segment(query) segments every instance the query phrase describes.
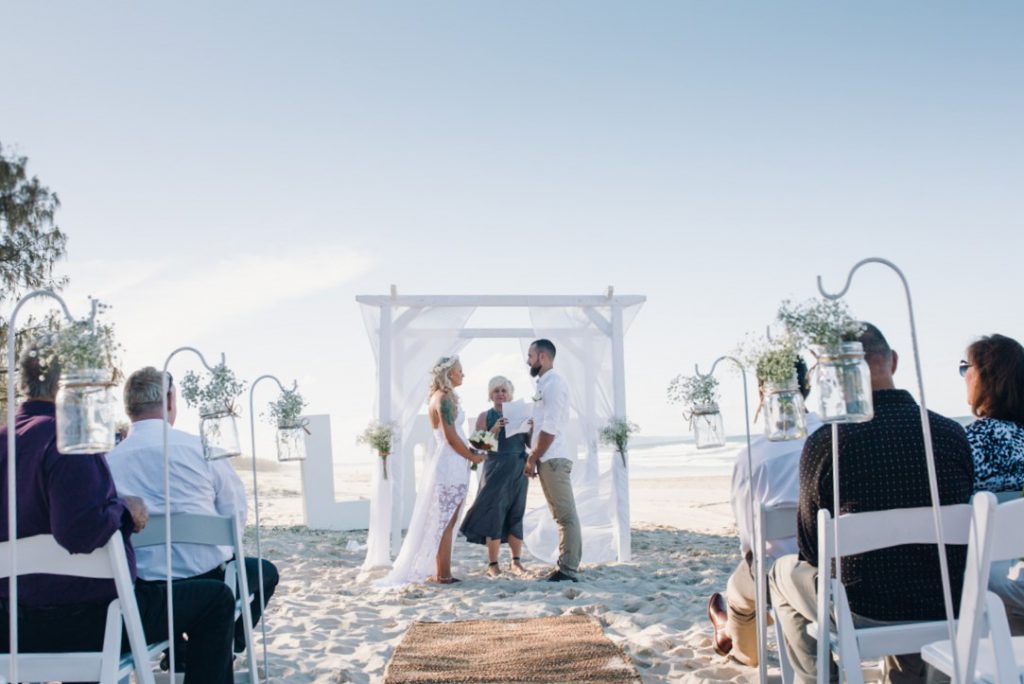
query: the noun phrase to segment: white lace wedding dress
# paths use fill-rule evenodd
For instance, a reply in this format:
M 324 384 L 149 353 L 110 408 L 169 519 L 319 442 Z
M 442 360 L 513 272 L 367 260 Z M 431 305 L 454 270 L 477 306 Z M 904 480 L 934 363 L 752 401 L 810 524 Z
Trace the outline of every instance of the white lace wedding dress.
M 446 440 L 443 425 L 434 429 L 435 448 L 427 462 L 423 472 L 424 481 L 419 489 L 410 525 L 398 556 L 389 574 L 376 583 L 381 587 L 393 587 L 422 581 L 435 573 L 437 550 L 445 529 L 457 509 L 465 500 L 469 484 L 470 462 L 457 453 Z M 465 442 L 463 427 L 465 417 L 460 405 L 454 427 L 459 437 Z

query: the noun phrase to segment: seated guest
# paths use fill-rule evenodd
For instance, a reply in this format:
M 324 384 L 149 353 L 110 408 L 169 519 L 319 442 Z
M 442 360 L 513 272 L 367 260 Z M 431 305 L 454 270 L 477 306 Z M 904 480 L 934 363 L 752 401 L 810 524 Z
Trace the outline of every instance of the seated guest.
M 123 539 L 133 582 L 136 577 L 135 555 L 129 542 L 130 534 L 145 527 L 148 516 L 145 504 L 137 497 L 117 495 L 104 455 L 63 455 L 56 450 L 55 398 L 60 370 L 54 362 L 42 367 L 39 361 L 40 344 L 33 343 L 20 359 L 19 382 L 26 400 L 19 406 L 16 418 L 17 518 L 19 538 L 49 533 L 70 553 L 89 553 L 105 545 L 115 533 Z M 27 575 L 20 578 L 18 595 L 19 649 L 23 652 L 101 651 L 108 604 L 117 596 L 113 581 L 49 575 Z M 185 684 L 225 684 L 233 681 L 231 648 L 234 599 L 224 583 L 203 579 L 173 592 L 175 629 L 187 635 L 193 646 L 178 667 L 186 670 Z M 135 594 L 147 642 L 153 643 L 167 639 L 167 599 L 164 587 L 136 581 Z M 8 541 L 7 494 L 7 425 L 0 428 L 0 541 Z M 0 581 L 0 651 L 9 650 L 8 582 Z
M 129 435 L 108 454 L 107 458 L 118 492 L 141 497 L 153 513 L 161 514 L 165 512 L 164 490 L 162 373 L 151 366 L 131 373 L 125 384 L 123 396 L 126 412 L 132 422 Z M 245 490 L 238 475 L 226 460 L 206 461 L 200 437 L 171 428 L 176 420 L 177 403 L 172 379 L 168 376 L 168 453 L 170 473 L 171 513 L 192 513 L 212 515 L 241 515 L 244 526 L 246 510 Z M 225 562 L 232 559 L 231 548 L 192 544 L 174 544 L 172 550 L 172 578 L 177 579 L 225 579 Z M 137 551 L 139 579 L 148 582 L 165 582 L 167 577 L 164 547 L 145 547 Z M 246 557 L 244 561 L 250 592 L 257 596 L 252 603 L 252 620 L 255 625 L 261 616 L 258 591 L 258 560 Z M 269 601 L 279 580 L 277 567 L 264 559 L 263 564 L 264 600 Z M 240 653 L 245 647 L 244 627 L 240 618 L 235 629 L 235 650 Z
M 714 648 L 719 655 L 730 655 L 742 664 L 753 667 L 758 665 L 756 629 L 756 589 L 754 572 L 752 516 L 756 513 L 750 509 L 750 484 L 753 480 L 755 506 L 762 504 L 772 507 L 797 505 L 799 490 L 799 468 L 801 453 L 805 439 L 772 442 L 763 435 L 752 441 L 750 455 L 754 475 L 750 477 L 746 446 L 737 453 L 732 474 L 731 496 L 740 542 L 741 560 L 729 579 L 725 596 L 716 592 L 710 597 L 708 609 L 714 632 Z M 766 546 L 769 566 L 777 557 L 798 552 L 796 536 L 772 541 Z M 807 367 L 801 358 L 795 365 L 799 389 L 806 400 L 809 391 Z M 822 424 L 817 415 L 809 412 L 807 416 L 807 433 L 812 433 Z M 759 390 L 763 399 L 764 383 L 759 380 Z
M 866 324 L 860 338 L 870 370 L 875 417 L 866 423 L 838 425 L 839 441 L 841 514 L 929 506 L 931 501 L 919 406 L 907 391 L 894 389 L 893 376 L 899 359 L 876 326 Z M 769 575 L 770 591 L 798 682 L 816 681 L 816 640 L 805 632 L 808 624 L 816 620 L 817 543 L 817 510 L 833 510 L 832 459 L 832 430 L 828 425 L 809 436 L 801 456 L 798 528 L 799 554 L 778 558 Z M 906 545 L 843 558 L 843 576 L 855 625 L 876 625 L 896 622 L 946 619 L 937 547 L 933 545 Z M 929 412 L 940 501 L 944 505 L 969 502 L 973 489 L 973 462 L 963 427 L 951 420 Z M 886 657 L 886 682 L 925 682 L 925 665 L 918 654 Z M 952 546 L 946 549 L 954 604 L 959 602 L 966 557 L 965 546 Z
M 966 430 L 974 461 L 976 491 L 1021 491 L 1024 486 L 1024 348 L 1014 339 L 998 334 L 980 338 L 968 347 L 965 360 L 959 365 L 966 382 L 967 400 L 977 418 Z M 1024 634 L 1024 564 L 1012 561 L 993 562 L 989 586 L 1005 603 L 1012 632 L 1017 635 Z

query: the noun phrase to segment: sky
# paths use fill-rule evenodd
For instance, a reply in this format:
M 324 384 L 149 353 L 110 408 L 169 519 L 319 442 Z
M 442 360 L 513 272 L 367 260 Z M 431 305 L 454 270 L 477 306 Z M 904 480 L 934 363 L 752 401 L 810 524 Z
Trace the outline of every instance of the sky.
M 612 284 L 618 293 L 648 296 L 626 339 L 627 413 L 649 435 L 684 434 L 686 425 L 664 396 L 669 379 L 732 351 L 747 332 L 762 332 L 782 300 L 815 296 L 817 275 L 839 290 L 851 265 L 868 256 L 886 257 L 902 267 L 912 288 L 928 406 L 950 416 L 969 412 L 956 366 L 970 340 L 993 331 L 1024 339 L 1019 276 L 1024 234 L 1024 5 L 1015 2 L 779 3 L 695 2 L 72 3 L 5 3 L 0 10 L 8 64 L 0 94 L 0 145 L 30 158 L 30 170 L 61 197 L 58 223 L 69 236 L 67 257 L 58 268 L 72 280 L 65 293 L 72 311 L 86 313 L 88 294 L 110 303 L 129 368 L 158 365 L 178 346 L 194 346 L 250 379 L 266 373 L 298 382 L 314 413 L 331 413 L 335 452 L 362 459 L 353 437 L 372 416 L 376 369 L 355 295 L 386 294 L 393 283 L 403 294 L 601 294 Z M 906 304 L 896 276 L 872 265 L 857 273 L 847 300 L 854 314 L 877 323 L 903 358 L 896 383 L 916 391 Z M 520 380 L 519 397 L 530 395 L 518 342 L 478 341 L 466 349 L 466 410 L 486 409 L 484 385 L 495 372 Z M 740 380 L 722 375 L 722 407 L 729 433 L 743 431 Z M 183 354 L 171 362 L 176 376 L 198 365 Z M 257 404 L 272 400 L 277 390 L 260 385 Z

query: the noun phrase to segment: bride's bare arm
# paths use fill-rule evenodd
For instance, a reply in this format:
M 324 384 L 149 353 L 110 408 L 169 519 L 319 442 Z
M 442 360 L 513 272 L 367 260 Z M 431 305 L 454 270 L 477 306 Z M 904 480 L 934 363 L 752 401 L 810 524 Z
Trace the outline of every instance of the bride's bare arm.
M 473 453 L 458 434 L 455 427 L 457 409 L 453 400 L 449 396 L 445 395 L 440 398 L 438 408 L 445 437 L 450 446 L 461 456 L 474 463 L 480 463 L 483 459 L 478 455 Z

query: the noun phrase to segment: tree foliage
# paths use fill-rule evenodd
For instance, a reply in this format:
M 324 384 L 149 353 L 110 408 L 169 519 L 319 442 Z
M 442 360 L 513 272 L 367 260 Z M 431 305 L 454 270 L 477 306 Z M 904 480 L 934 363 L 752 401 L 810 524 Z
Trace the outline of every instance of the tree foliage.
M 66 236 L 55 223 L 55 214 L 60 205 L 58 196 L 28 172 L 28 158 L 6 153 L 0 143 L 0 339 L 1 349 L 6 350 L 8 331 L 8 317 L 15 302 L 28 291 L 39 288 L 60 290 L 67 284 L 67 278 L 54 276 L 54 265 L 66 253 Z M 46 324 L 27 318 L 19 321 L 19 338 L 24 337 L 21 333 Z M 0 366 L 6 366 L 6 351 L 0 355 Z

